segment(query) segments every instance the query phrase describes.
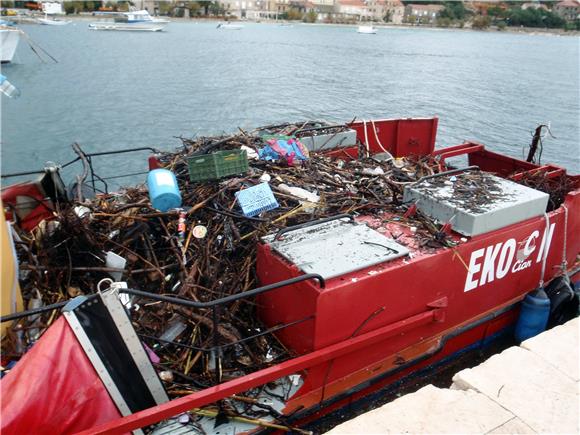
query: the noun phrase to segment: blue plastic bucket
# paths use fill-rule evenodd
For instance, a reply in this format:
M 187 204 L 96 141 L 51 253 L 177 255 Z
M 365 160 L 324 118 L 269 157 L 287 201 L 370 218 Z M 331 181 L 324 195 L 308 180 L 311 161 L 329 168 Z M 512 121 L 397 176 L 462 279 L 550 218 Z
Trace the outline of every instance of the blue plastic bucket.
M 520 342 L 537 335 L 545 330 L 548 322 L 550 311 L 550 300 L 544 290 L 540 288 L 528 294 L 523 300 L 519 317 L 515 329 L 515 339 Z
M 174 208 L 178 208 L 181 206 L 182 200 L 175 175 L 171 171 L 164 169 L 156 169 L 149 172 L 147 179 L 147 183 L 149 191 L 150 200 L 153 207 L 159 211 L 164 212 Z

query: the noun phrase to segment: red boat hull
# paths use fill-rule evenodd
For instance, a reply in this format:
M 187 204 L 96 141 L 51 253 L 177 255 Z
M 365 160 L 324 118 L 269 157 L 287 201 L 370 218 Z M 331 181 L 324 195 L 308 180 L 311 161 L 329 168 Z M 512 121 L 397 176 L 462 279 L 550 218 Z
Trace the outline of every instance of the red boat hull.
M 566 210 L 562 208 L 548 215 L 548 227 L 544 216 L 476 237 L 454 248 L 416 254 L 412 260 L 396 260 L 369 276 L 368 268 L 328 281 L 325 289 L 321 289 L 311 282 L 304 282 L 287 289 L 282 289 L 260 296 L 261 313 L 267 324 L 283 321 L 287 322 L 315 314 L 313 320 L 290 327 L 280 333 L 281 340 L 298 352 L 312 352 L 384 326 L 403 322 L 420 313 L 439 308 L 441 314 L 425 324 L 407 323 L 405 330 L 380 342 L 309 369 L 305 384 L 289 403 L 287 409 L 290 413 L 300 408 L 310 408 L 383 374 L 394 370 L 410 361 L 426 358 L 420 365 L 400 372 L 384 381 L 385 385 L 422 366 L 431 364 L 512 324 L 516 315 L 511 313 L 495 318 L 496 314 L 520 301 L 527 293 L 540 285 L 543 253 L 547 251 L 544 282 L 563 273 L 562 265 L 573 264 L 580 249 L 576 235 L 580 230 L 576 219 L 565 218 Z M 267 246 L 261 246 L 258 260 L 261 282 L 268 283 L 293 277 L 298 272 L 281 257 L 272 253 Z M 579 210 L 578 194 L 571 194 L 564 206 L 569 210 Z M 458 331 L 480 322 L 490 315 L 490 320 L 457 336 Z M 523 249 L 528 243 L 528 256 L 518 258 L 516 247 Z
M 552 212 L 490 232 L 469 238 L 454 234 L 449 237 L 457 244 L 452 248 L 429 248 L 424 246 L 409 227 L 391 219 L 390 215 L 356 218 L 381 232 L 404 243 L 413 255 L 328 279 L 324 288 L 309 280 L 261 294 L 257 299 L 259 316 L 270 327 L 309 319 L 276 332 L 280 341 L 295 353 L 296 357 L 279 364 L 88 430 L 82 433 L 122 433 L 145 426 L 248 390 L 288 375 L 299 373 L 305 381 L 299 391 L 288 401 L 285 412 L 301 424 L 307 423 L 383 388 L 409 375 L 439 362 L 506 329 L 516 321 L 520 302 L 527 293 L 556 277 L 574 270 L 580 249 L 580 194 L 578 177 L 570 177 L 576 189 L 567 194 L 564 204 Z M 540 169 L 535 165 L 487 151 L 481 144 L 469 143 L 433 152 L 437 119 L 417 120 L 383 120 L 370 123 L 360 122 L 350 124 L 370 154 L 388 151 L 396 157 L 412 155 L 429 155 L 443 165 L 446 158 L 467 155 L 470 163 L 501 176 Z M 265 243 L 258 246 L 257 271 L 261 285 L 275 283 L 304 274 Z M 562 175 L 563 169 L 554 166 L 544 166 L 548 177 Z M 338 151 L 341 156 L 356 156 L 357 148 Z

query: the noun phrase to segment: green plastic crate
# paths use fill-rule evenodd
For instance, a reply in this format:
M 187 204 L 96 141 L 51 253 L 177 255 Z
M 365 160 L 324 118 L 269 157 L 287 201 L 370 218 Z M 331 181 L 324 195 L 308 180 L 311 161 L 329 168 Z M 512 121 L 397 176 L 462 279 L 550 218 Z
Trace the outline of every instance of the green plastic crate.
M 193 182 L 218 179 L 227 176 L 241 174 L 247 172 L 249 168 L 247 154 L 245 150 L 228 150 L 216 152 L 210 154 L 191 157 L 188 160 L 190 180 Z

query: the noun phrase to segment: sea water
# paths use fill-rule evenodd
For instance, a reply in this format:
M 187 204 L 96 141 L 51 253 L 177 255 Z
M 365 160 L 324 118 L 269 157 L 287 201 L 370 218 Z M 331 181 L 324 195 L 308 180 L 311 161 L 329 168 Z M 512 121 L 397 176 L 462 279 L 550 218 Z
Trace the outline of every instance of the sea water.
M 55 64 L 46 55 L 41 62 L 22 39 L 13 64 L 3 67 L 2 72 L 23 93 L 18 100 L 2 97 L 2 173 L 40 169 L 46 160 L 65 162 L 75 157 L 69 145 L 76 140 L 88 152 L 147 146 L 169 150 L 180 144 L 177 136 L 190 137 L 231 132 L 239 127 L 247 129 L 264 124 L 316 118 L 342 122 L 358 119 L 439 116 L 438 147 L 449 146 L 469 140 L 484 144 L 490 149 L 518 157 L 525 156 L 536 124 L 550 124 L 553 136 L 544 137 L 541 162 L 554 162 L 580 173 L 579 37 L 414 28 L 381 28 L 376 35 L 357 34 L 356 27 L 295 24 L 291 27 L 265 23 L 246 23 L 242 30 L 229 32 L 216 30 L 215 23 L 173 22 L 161 33 L 102 32 L 89 30 L 86 20 L 66 26 L 20 26 L 38 44 L 59 61 Z M 146 157 L 127 154 L 115 156 L 96 169 L 104 177 L 147 170 Z

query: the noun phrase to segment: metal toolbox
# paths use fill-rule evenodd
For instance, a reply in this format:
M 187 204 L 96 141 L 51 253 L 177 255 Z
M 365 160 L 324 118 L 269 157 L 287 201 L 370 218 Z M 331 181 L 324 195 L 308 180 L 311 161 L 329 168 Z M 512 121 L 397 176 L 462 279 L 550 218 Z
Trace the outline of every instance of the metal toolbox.
M 471 171 L 452 174 L 457 171 L 450 172 L 424 178 L 413 184 L 404 188 L 404 203 L 415 203 L 420 211 L 442 223 L 451 223 L 453 230 L 467 236 L 474 236 L 488 232 L 544 214 L 548 203 L 549 195 L 545 193 L 487 173 L 478 171 Z

